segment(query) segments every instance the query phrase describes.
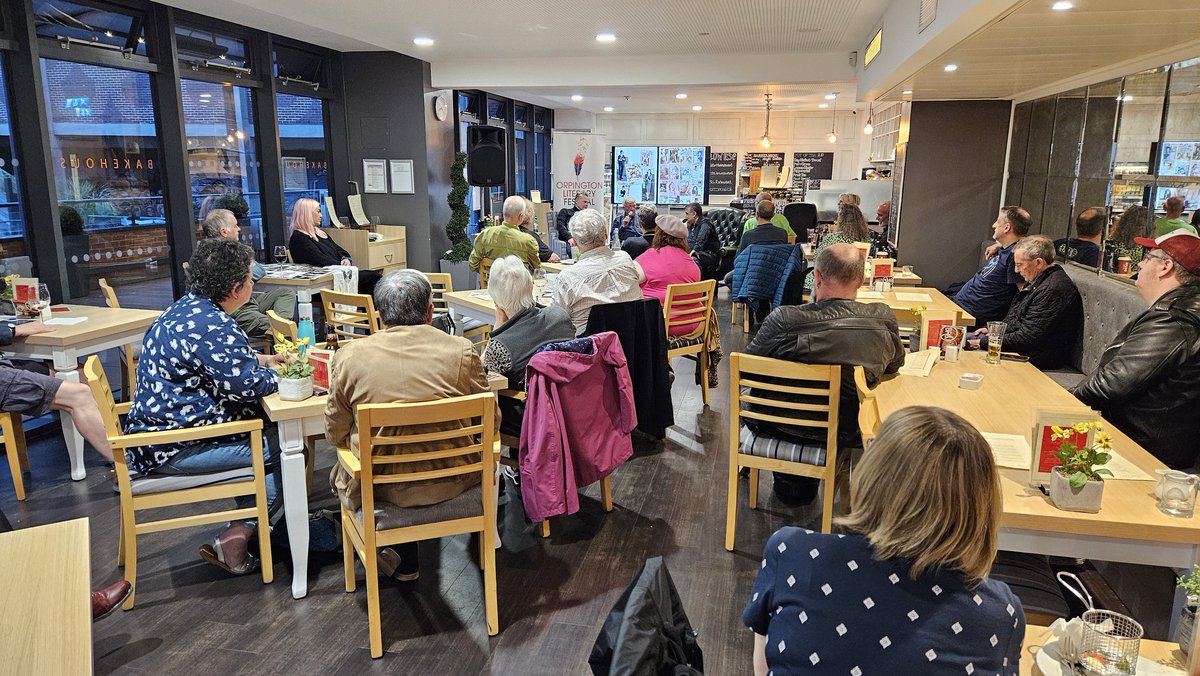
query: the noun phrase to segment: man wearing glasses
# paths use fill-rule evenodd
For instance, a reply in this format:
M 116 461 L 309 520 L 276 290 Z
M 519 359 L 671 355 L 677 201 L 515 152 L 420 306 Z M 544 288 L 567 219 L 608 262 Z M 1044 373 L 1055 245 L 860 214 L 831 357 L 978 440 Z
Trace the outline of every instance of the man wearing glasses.
M 1200 415 L 1195 414 L 1200 403 L 1200 237 L 1182 228 L 1153 239 L 1137 237 L 1134 242 L 1149 249 L 1139 264 L 1137 290 L 1151 306 L 1122 329 L 1103 354 L 1097 370 L 1071 391 L 1081 400 L 1092 407 L 1171 468 L 1188 469 L 1195 464 L 1200 447 Z

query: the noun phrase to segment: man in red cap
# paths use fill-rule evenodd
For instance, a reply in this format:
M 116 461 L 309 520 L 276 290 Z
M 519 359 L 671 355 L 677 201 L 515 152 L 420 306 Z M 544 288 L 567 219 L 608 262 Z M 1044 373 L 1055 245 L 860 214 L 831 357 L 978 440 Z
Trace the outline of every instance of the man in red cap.
M 1200 451 L 1200 416 L 1195 414 L 1200 402 L 1200 238 L 1185 229 L 1178 229 L 1154 239 L 1136 237 L 1135 242 L 1150 249 L 1140 263 L 1136 287 L 1151 307 L 1124 327 L 1103 354 L 1097 370 L 1071 391 L 1081 400 L 1092 407 L 1171 468 L 1191 469 Z

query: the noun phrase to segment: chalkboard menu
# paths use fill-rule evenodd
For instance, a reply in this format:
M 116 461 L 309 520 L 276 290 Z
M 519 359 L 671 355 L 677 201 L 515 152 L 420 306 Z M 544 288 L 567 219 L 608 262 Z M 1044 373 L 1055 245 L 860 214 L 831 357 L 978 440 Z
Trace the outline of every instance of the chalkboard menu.
M 750 152 L 745 154 L 746 170 L 760 169 L 764 166 L 773 165 L 780 167 L 781 171 L 784 164 L 785 153 L 781 152 L 764 153 L 756 152 Z
M 714 195 L 731 195 L 736 194 L 737 152 L 711 152 L 709 158 L 708 193 Z
M 833 164 L 834 152 L 794 152 L 793 156 L 792 181 L 793 186 L 800 187 L 802 178 L 815 179 L 833 179 Z

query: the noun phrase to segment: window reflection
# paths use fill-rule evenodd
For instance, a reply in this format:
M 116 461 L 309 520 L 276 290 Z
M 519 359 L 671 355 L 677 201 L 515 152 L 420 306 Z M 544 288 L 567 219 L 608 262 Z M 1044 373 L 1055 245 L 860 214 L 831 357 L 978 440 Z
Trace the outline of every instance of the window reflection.
M 325 212 L 324 197 L 328 195 L 328 150 L 326 145 L 324 103 L 321 99 L 284 93 L 277 93 L 277 115 L 279 128 L 285 213 L 285 217 L 290 217 L 292 207 L 296 200 L 306 197 L 317 200 Z M 325 213 L 321 223 L 325 224 L 332 215 Z
M 6 274 L 18 272 L 29 273 L 31 265 L 28 260 L 24 236 L 25 232 L 23 209 L 21 203 L 20 188 L 17 172 L 17 163 L 11 137 L 11 125 L 8 106 L 6 77 L 3 61 L 0 61 L 0 256 L 3 260 L 2 272 Z M 22 260 L 8 260 L 20 257 L 26 257 Z

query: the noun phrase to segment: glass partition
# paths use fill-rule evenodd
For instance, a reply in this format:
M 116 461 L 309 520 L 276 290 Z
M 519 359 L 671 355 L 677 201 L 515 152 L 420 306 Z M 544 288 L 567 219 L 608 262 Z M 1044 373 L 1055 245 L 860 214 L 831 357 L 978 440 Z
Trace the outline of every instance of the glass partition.
M 1176 196 L 1184 200 L 1184 212 L 1179 219 L 1193 226 L 1200 221 L 1200 133 L 1200 58 L 1173 65 L 1170 75 L 1169 95 L 1158 169 L 1158 181 L 1154 201 L 1155 208 L 1163 211 L 1163 204 L 1169 197 Z M 1177 223 L 1164 223 L 1156 226 L 1156 233 L 1161 234 L 1174 228 Z
M 17 173 L 18 163 L 12 143 L 6 77 L 3 60 L 0 60 L 0 269 L 0 273 L 30 272 L 22 266 L 29 261 L 25 240 L 25 219 L 22 207 L 20 183 Z
M 305 197 L 316 199 L 321 205 L 324 225 L 334 215 L 325 213 L 324 197 L 328 195 L 328 170 L 329 154 L 326 142 L 324 103 L 321 99 L 277 92 L 277 113 L 282 163 L 282 179 L 284 198 L 285 218 L 290 218 L 292 207 L 296 200 Z

